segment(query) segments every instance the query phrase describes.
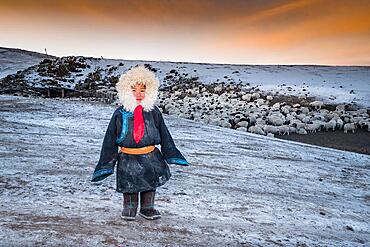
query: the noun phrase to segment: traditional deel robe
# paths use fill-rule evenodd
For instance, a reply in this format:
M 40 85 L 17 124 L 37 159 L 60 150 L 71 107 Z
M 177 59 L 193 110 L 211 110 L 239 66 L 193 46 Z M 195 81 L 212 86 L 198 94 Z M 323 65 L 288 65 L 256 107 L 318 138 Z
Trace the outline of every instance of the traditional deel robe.
M 164 184 L 170 179 L 171 175 L 168 164 L 174 164 L 188 166 L 188 162 L 177 148 L 169 131 L 165 123 L 161 112 L 158 107 L 154 106 L 143 101 L 144 109 L 142 113 L 144 120 L 144 134 L 141 140 L 136 144 L 133 134 L 134 124 L 134 110 L 135 104 L 129 107 L 127 104 L 119 107 L 114 111 L 105 134 L 98 163 L 93 174 L 92 181 L 94 182 L 99 181 L 114 173 L 114 168 L 116 164 L 116 191 L 123 193 L 130 193 L 151 190 Z M 152 152 L 145 154 L 128 154 L 118 151 L 119 146 L 131 148 L 137 148 L 149 145 L 160 145 L 160 151 L 157 146 Z

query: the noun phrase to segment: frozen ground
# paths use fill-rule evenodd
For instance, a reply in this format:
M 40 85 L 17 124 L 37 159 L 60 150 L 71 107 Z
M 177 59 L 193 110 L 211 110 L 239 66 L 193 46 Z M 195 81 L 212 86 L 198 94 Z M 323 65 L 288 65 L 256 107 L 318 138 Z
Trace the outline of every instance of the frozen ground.
M 185 167 L 171 165 L 172 179 L 158 190 L 156 203 L 163 216 L 159 221 L 147 221 L 140 217 L 134 222 L 126 222 L 119 218 L 121 210 L 121 194 L 115 192 L 115 180 L 114 175 L 99 184 L 89 183 L 91 175 L 99 156 L 100 148 L 106 127 L 115 107 L 102 104 L 52 99 L 30 98 L 0 95 L 0 155 L 1 159 L 0 192 L 1 203 L 0 246 L 116 246 L 120 243 L 124 246 L 335 246 L 370 246 L 370 193 L 369 189 L 370 175 L 370 156 L 320 147 L 226 129 L 168 116 L 165 120 L 179 148 L 192 165 Z

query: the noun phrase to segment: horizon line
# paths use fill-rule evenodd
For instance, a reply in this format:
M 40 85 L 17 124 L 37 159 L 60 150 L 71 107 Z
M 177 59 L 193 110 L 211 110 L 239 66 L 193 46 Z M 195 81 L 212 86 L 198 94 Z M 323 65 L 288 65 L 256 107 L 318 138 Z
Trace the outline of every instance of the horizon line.
M 245 66 L 310 66 L 331 67 L 370 67 L 370 65 L 357 65 L 359 64 L 346 65 L 312 64 L 251 64 L 229 63 L 206 62 L 182 61 L 177 61 L 157 60 L 153 60 L 133 59 L 113 58 L 109 58 L 101 56 L 99 57 L 80 55 L 66 55 L 60 56 L 43 53 L 36 51 L 32 50 L 28 50 L 24 48 L 20 48 L 8 47 L 0 46 L 0 49 L 4 48 L 5 49 L 22 50 L 20 51 L 32 52 L 48 56 L 61 58 L 70 56 L 81 57 L 100 59 L 113 60 L 135 61 L 148 62 L 155 62 L 174 63 L 195 64 L 199 64 L 220 65 L 224 65 Z

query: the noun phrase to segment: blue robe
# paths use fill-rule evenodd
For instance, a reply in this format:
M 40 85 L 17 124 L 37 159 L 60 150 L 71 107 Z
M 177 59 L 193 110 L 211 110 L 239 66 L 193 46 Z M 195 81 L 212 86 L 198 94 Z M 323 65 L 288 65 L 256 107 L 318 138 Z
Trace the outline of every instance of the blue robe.
M 133 112 L 125 111 L 122 105 L 115 110 L 112 116 L 105 134 L 98 163 L 94 171 L 92 178 L 93 183 L 99 181 L 114 173 L 114 168 L 117 163 L 116 174 L 116 191 L 123 193 L 130 193 L 151 190 L 164 184 L 170 179 L 171 175 L 168 164 L 174 164 L 188 166 L 189 164 L 175 145 L 170 133 L 166 126 L 161 111 L 156 107 L 150 111 L 143 111 L 145 127 L 144 135 L 139 144 L 135 142 L 133 136 Z M 126 154 L 118 151 L 119 146 L 134 148 L 144 147 L 149 145 L 160 145 L 160 151 L 157 146 L 153 151 L 147 154 L 138 155 Z

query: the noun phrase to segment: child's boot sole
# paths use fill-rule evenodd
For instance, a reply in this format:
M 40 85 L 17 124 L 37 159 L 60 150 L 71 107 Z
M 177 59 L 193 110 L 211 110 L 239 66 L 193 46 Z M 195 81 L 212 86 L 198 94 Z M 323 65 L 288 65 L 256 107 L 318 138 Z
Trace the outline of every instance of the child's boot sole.
M 161 218 L 161 216 L 160 215 L 154 216 L 149 217 L 151 216 L 147 216 L 139 212 L 138 214 L 144 218 L 146 219 L 153 220 Z
M 135 220 L 135 217 L 126 216 L 122 216 L 121 214 L 121 218 L 128 221 L 132 221 Z

